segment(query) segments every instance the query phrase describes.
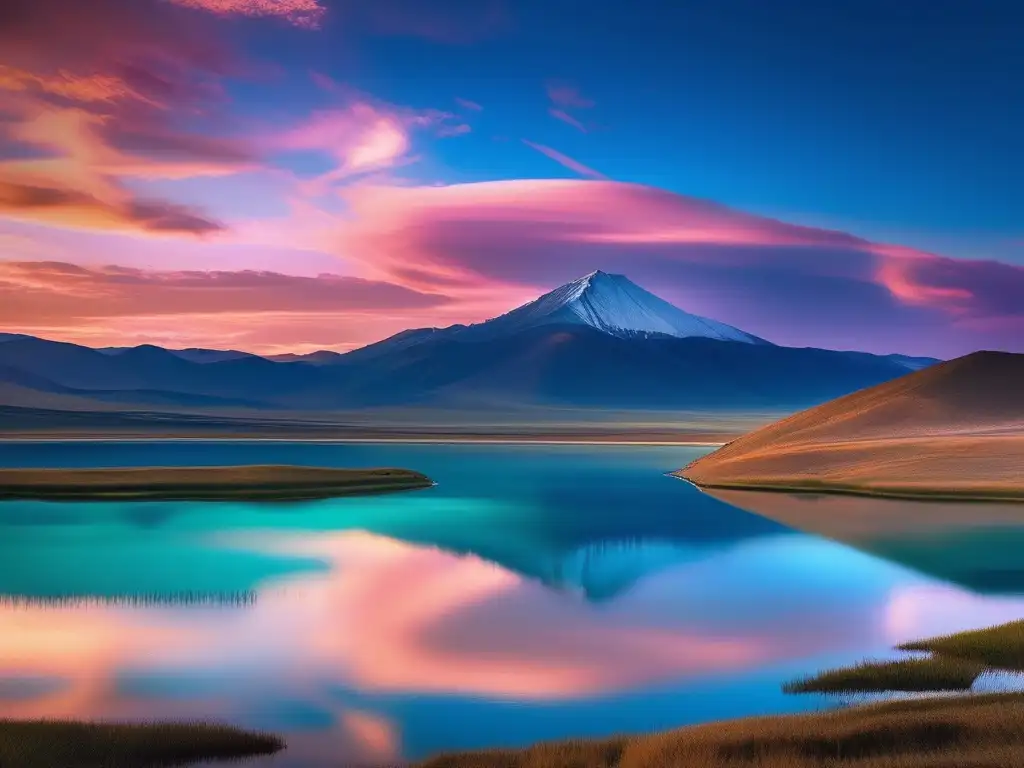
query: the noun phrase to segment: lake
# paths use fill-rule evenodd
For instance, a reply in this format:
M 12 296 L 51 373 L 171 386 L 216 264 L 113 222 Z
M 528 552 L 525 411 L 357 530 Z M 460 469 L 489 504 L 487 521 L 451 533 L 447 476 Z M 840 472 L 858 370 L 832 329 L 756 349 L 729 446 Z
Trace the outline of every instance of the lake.
M 969 550 L 975 561 L 1014 524 L 915 542 L 908 535 L 881 548 L 855 547 L 807 534 L 719 501 L 666 474 L 692 460 L 706 448 L 622 446 L 326 444 L 188 442 L 0 443 L 0 466 L 53 467 L 283 463 L 346 467 L 399 466 L 424 471 L 439 483 L 429 490 L 393 495 L 284 504 L 174 502 L 0 502 L 0 718 L 209 719 L 280 733 L 290 742 L 286 754 L 245 765 L 290 768 L 389 765 L 446 750 L 525 744 L 544 739 L 660 729 L 722 718 L 819 709 L 830 703 L 820 696 L 784 696 L 780 683 L 799 675 L 873 656 L 887 656 L 900 641 L 1024 617 L 1024 579 L 958 579 L 941 568 Z

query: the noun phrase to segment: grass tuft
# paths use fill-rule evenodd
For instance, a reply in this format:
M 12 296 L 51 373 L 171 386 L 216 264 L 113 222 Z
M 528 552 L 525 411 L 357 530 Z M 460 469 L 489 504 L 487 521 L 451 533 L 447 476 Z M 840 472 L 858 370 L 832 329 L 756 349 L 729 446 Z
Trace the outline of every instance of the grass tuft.
M 975 662 L 937 656 L 929 658 L 878 662 L 863 662 L 850 667 L 829 670 L 785 684 L 782 689 L 787 693 L 840 693 L 964 691 L 970 689 L 975 680 L 985 669 L 984 665 Z
M 924 651 L 948 657 L 976 662 L 993 668 L 1017 671 L 1024 671 L 1024 621 L 1016 621 L 985 629 L 963 632 L 935 638 L 912 642 L 899 646 L 900 650 L 915 651 Z
M 249 732 L 226 726 L 196 723 L 108 724 L 50 720 L 28 721 L 0 720 L 0 766 L 6 768 L 162 768 L 212 760 L 232 760 L 275 753 L 284 748 L 284 741 L 273 735 Z

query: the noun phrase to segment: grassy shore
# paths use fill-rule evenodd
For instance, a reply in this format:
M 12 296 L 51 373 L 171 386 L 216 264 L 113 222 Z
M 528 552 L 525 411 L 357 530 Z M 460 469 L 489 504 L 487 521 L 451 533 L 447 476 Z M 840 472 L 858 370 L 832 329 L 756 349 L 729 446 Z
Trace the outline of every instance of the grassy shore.
M 541 743 L 522 750 L 495 750 L 439 755 L 420 764 L 419 768 L 1002 768 L 1024 765 L 1024 692 L 893 701 L 803 715 L 740 719 L 644 735 Z M 860 664 L 844 669 L 832 670 L 786 685 L 786 691 L 839 693 L 905 691 L 967 691 L 985 669 L 1024 669 L 1024 620 L 983 630 L 967 632 L 900 645 L 901 650 L 932 652 L 932 657 Z
M 197 724 L 97 724 L 57 721 L 22 721 L 0 720 L 0 766 L 5 768 L 159 768 L 184 765 L 211 760 L 236 760 L 247 757 L 273 754 L 284 748 L 283 741 L 272 735 L 248 732 L 225 726 Z
M 429 487 L 432 480 L 420 473 L 403 469 L 341 469 L 289 466 L 232 466 L 228 467 L 152 467 L 121 469 L 0 469 L 0 499 L 86 500 L 298 500 L 408 490 Z
M 785 685 L 784 690 L 791 693 L 822 692 L 827 693 L 884 692 L 903 691 L 932 692 L 969 690 L 978 676 L 987 670 L 1024 671 L 1024 621 L 1016 621 L 994 627 L 957 633 L 945 636 L 906 643 L 899 646 L 897 650 L 930 653 L 928 657 L 882 662 L 866 662 L 849 667 L 826 671 Z
M 914 692 L 964 691 L 970 689 L 975 680 L 986 669 L 983 664 L 954 658 L 938 657 L 928 657 L 879 662 L 865 662 L 849 667 L 825 671 L 784 685 L 783 690 L 788 693 L 825 693 Z
M 625 736 L 590 741 L 576 740 L 539 744 L 523 750 L 499 750 L 442 755 L 420 764 L 419 768 L 1007 768 L 1024 764 L 1024 694 L 999 694 L 986 696 L 930 699 L 878 704 L 805 715 L 746 719 L 703 725 L 647 735 Z

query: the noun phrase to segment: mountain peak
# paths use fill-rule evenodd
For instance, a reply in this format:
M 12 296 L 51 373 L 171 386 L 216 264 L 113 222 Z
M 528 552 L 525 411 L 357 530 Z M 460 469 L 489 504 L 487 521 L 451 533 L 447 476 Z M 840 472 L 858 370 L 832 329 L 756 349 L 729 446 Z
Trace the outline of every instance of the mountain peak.
M 516 332 L 538 326 L 560 324 L 586 325 L 608 334 L 623 337 L 642 335 L 657 335 L 681 338 L 698 337 L 757 344 L 768 343 L 758 337 L 720 322 L 688 313 L 644 289 L 624 275 L 595 270 L 589 274 L 565 284 L 518 308 L 475 327 L 498 333 Z

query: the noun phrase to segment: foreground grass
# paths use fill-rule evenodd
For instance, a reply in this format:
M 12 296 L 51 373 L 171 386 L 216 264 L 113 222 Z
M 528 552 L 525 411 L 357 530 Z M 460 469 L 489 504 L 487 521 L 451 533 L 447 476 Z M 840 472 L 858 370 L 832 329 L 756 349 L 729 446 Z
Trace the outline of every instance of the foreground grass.
M 209 760 L 232 760 L 259 755 L 273 754 L 285 746 L 276 736 L 248 732 L 224 726 L 196 724 L 96 724 L 56 721 L 20 721 L 0 720 L 0 767 L 5 768 L 159 768 L 184 765 Z
M 813 676 L 783 685 L 783 690 L 788 693 L 914 692 L 960 691 L 969 690 L 975 680 L 986 669 L 983 664 L 954 658 L 930 657 L 881 662 L 865 662 L 849 667 L 825 671 Z
M 217 467 L 156 467 L 105 469 L 0 469 L 0 499 L 84 500 L 299 500 L 406 490 L 429 487 L 432 480 L 420 473 L 403 469 L 343 469 L 289 466 L 253 466 Z
M 422 763 L 419 768 L 755 768 L 1005 768 L 1024 765 L 1024 694 L 1000 694 L 988 696 L 945 698 L 888 703 L 806 715 L 728 721 L 653 734 L 592 741 L 568 741 L 539 744 L 527 749 L 442 755 Z
M 902 650 L 931 652 L 936 655 L 976 662 L 994 668 L 1017 671 L 1024 671 L 1024 621 L 1016 621 L 985 629 L 963 632 L 935 638 L 907 643 L 898 647 Z

